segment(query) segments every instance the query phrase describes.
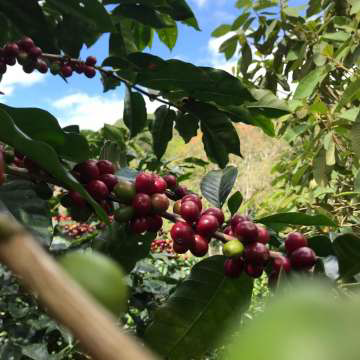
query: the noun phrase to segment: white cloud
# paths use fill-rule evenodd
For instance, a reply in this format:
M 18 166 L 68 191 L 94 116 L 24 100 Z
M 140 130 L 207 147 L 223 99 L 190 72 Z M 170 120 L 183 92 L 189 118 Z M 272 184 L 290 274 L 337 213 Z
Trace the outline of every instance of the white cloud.
M 78 93 L 68 95 L 53 102 L 52 104 L 56 109 L 61 111 L 58 117 L 62 125 L 75 124 L 79 125 L 81 129 L 99 130 L 105 123 L 109 124 L 113 124 L 123 116 L 124 100 L 118 97 L 107 98 L 102 96 L 91 96 L 85 93 Z M 153 113 L 160 104 L 157 100 L 152 102 L 145 97 L 147 109 L 147 113 Z
M 200 7 L 202 7 L 206 4 L 207 0 L 194 0 L 195 3 Z
M 0 90 L 7 96 L 12 95 L 18 86 L 29 87 L 44 80 L 46 75 L 40 73 L 36 71 L 30 74 L 23 73 L 22 67 L 18 63 L 14 66 L 8 67 L 8 68 L 2 79 L 0 83 Z

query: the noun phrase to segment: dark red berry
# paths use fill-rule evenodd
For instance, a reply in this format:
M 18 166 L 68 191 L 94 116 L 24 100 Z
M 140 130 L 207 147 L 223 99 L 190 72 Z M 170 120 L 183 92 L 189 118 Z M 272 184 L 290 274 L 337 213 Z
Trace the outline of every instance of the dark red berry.
M 270 257 L 270 254 L 268 248 L 264 244 L 257 242 L 251 244 L 246 247 L 244 253 L 244 257 L 247 263 L 250 263 L 258 265 L 263 265 L 267 263 Z
M 80 62 L 73 63 L 73 68 L 76 73 L 81 74 L 84 72 L 84 69 L 86 65 L 84 63 Z
M 210 208 L 203 212 L 203 215 L 206 214 L 215 216 L 218 220 L 220 227 L 223 223 L 224 221 L 224 214 L 222 210 L 218 208 Z
M 79 207 L 85 207 L 87 203 L 86 204 L 86 200 L 82 197 L 80 193 L 75 191 L 69 191 L 68 196 L 69 194 L 69 198 L 70 198 L 73 205 Z
M 152 205 L 150 196 L 144 193 L 139 193 L 137 194 L 136 194 L 132 202 L 132 205 L 136 214 L 141 216 L 145 216 L 149 214 L 150 213 L 152 209 Z
M 24 166 L 30 173 L 34 173 L 39 171 L 40 169 L 37 163 L 36 163 L 31 159 L 29 157 L 25 156 L 23 159 L 23 164 Z
M 100 176 L 100 172 L 96 161 L 94 160 L 87 160 L 87 161 L 80 163 L 75 166 L 73 170 L 79 173 L 82 182 L 87 183 L 98 178 Z
M 86 77 L 91 78 L 92 78 L 96 75 L 96 71 L 94 67 L 86 65 L 83 68 L 84 73 Z
M 0 74 L 4 74 L 6 72 L 7 68 L 7 66 L 5 62 L 1 61 L 0 62 Z
M 109 192 L 111 192 L 114 188 L 118 182 L 118 178 L 115 175 L 111 174 L 107 173 L 109 174 L 103 174 L 98 177 L 98 181 L 99 180 L 105 183 L 108 188 Z
M 188 194 L 188 191 L 186 187 L 184 186 L 177 186 L 174 190 L 175 193 L 177 197 L 181 199 Z
M 114 174 L 115 172 L 115 168 L 112 162 L 108 160 L 100 160 L 96 162 L 100 172 L 100 174 Z
M 272 259 L 272 266 L 274 273 L 279 274 L 281 270 L 285 272 L 290 272 L 291 270 L 291 264 L 290 259 L 282 255 L 279 255 Z
M 153 210 L 157 213 L 161 213 L 165 212 L 168 208 L 170 204 L 168 197 L 164 194 L 157 193 L 157 194 L 152 195 L 151 200 Z
M 224 272 L 225 276 L 232 278 L 236 278 L 240 276 L 242 272 L 244 265 L 244 263 L 242 259 L 240 258 L 229 258 L 225 261 L 224 266 Z
M 139 193 L 152 194 L 154 183 L 155 180 L 153 175 L 149 173 L 143 172 L 139 174 L 138 174 L 135 180 L 135 184 L 136 192 Z
M 96 57 L 92 56 L 88 56 L 85 63 L 87 64 L 85 65 L 94 66 L 95 66 L 97 61 Z
M 23 37 L 22 39 L 18 41 L 18 44 L 19 48 L 25 51 L 29 51 L 31 48 L 35 46 L 34 41 L 29 37 Z
M 256 241 L 261 243 L 266 244 L 270 241 L 270 234 L 266 228 L 259 226 L 257 226 L 258 231 L 258 235 Z
M 255 242 L 257 238 L 258 234 L 258 229 L 256 225 L 250 221 L 242 221 L 237 224 L 234 231 L 237 237 L 245 243 L 248 243 Z
M 189 249 L 185 246 L 174 241 L 173 244 L 173 249 L 175 253 L 179 254 L 183 254 L 187 252 L 188 250 Z
M 12 56 L 6 56 L 4 59 L 5 63 L 10 66 L 12 66 L 16 64 L 16 57 Z
M 23 66 L 23 71 L 28 74 L 32 73 L 35 69 L 36 67 L 36 63 L 35 63 L 31 61 L 26 63 Z
M 36 58 L 40 57 L 42 54 L 42 49 L 36 46 L 35 46 L 31 48 L 30 48 L 28 52 L 28 53 L 31 57 Z
M 147 231 L 148 231 L 148 221 L 146 217 L 139 217 L 131 220 L 130 225 L 130 227 L 133 233 L 137 234 L 141 234 Z
M 295 250 L 291 253 L 290 260 L 292 268 L 296 270 L 309 270 L 315 265 L 316 259 L 316 254 L 311 248 L 304 246 Z
M 208 251 L 209 246 L 208 244 L 208 240 L 205 238 L 198 234 L 197 233 L 194 237 L 194 239 L 190 246 L 190 250 L 193 255 L 197 257 L 202 257 L 206 255 Z
M 194 194 L 188 194 L 190 195 L 186 195 L 181 199 L 183 203 L 184 202 L 189 200 L 192 201 L 196 203 L 198 207 L 200 212 L 201 212 L 202 208 L 202 202 L 199 196 L 198 196 Z
M 291 255 L 290 254 L 297 249 L 301 247 L 307 246 L 308 244 L 307 240 L 303 234 L 299 232 L 295 232 L 288 234 L 288 235 L 285 241 L 285 247 L 287 254 Z
M 264 269 L 263 266 L 259 265 L 255 265 L 251 263 L 247 263 L 245 266 L 245 271 L 247 274 L 248 275 L 253 278 L 259 278 L 262 274 Z
M 181 222 L 179 221 L 173 225 L 171 229 L 170 234 L 174 242 L 187 247 L 188 248 L 190 247 L 194 240 L 194 232 L 191 226 L 185 222 Z
M 173 206 L 173 212 L 179 215 L 181 215 L 181 200 L 179 200 L 175 202 Z
M 86 186 L 86 188 L 90 195 L 95 199 L 99 201 L 104 200 L 108 197 L 109 193 L 109 191 L 105 183 L 99 180 L 91 180 Z
M 234 236 L 234 234 L 232 230 L 231 226 L 228 226 L 223 230 L 224 234 L 231 236 Z
M 163 176 L 163 178 L 166 182 L 167 184 L 167 188 L 172 189 L 174 189 L 175 188 L 177 184 L 177 180 L 175 176 L 170 174 Z
M 47 73 L 48 69 L 48 66 L 46 62 L 40 59 L 38 59 L 36 65 L 37 70 L 41 73 L 43 74 Z
M 207 238 L 210 238 L 218 228 L 220 226 L 216 217 L 212 215 L 202 215 L 198 221 L 196 225 L 196 232 L 201 235 Z
M 66 64 L 68 65 L 63 64 L 65 65 L 62 65 L 60 71 L 63 77 L 67 78 L 72 76 L 73 70 L 71 66 L 71 65 Z
M 245 221 L 250 221 L 250 218 L 248 216 L 244 215 L 235 214 L 231 219 L 230 224 L 233 230 L 234 233 L 235 231 L 235 229 L 238 223 Z
M 152 191 L 154 193 L 164 193 L 166 189 L 167 185 L 165 180 L 162 177 L 158 176 L 154 176 L 154 183 Z
M 197 221 L 200 215 L 200 211 L 198 205 L 193 201 L 188 200 L 190 201 L 181 202 L 180 214 L 185 220 L 191 223 Z
M 147 218 L 148 224 L 148 231 L 153 232 L 157 232 L 162 228 L 163 222 L 162 217 L 158 215 L 152 215 L 154 216 L 150 216 Z
M 20 50 L 17 44 L 15 43 L 8 43 L 4 48 L 3 50 L 4 56 L 9 57 L 15 58 L 18 54 Z

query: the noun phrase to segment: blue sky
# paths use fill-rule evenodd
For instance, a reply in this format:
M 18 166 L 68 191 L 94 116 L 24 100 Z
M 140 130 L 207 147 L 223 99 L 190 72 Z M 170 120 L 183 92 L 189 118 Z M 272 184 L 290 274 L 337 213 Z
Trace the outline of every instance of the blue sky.
M 67 84 L 58 76 L 54 77 L 50 74 L 42 75 L 36 72 L 30 75 L 23 73 L 20 67 L 14 66 L 4 75 L 0 88 L 6 95 L 2 97 L 2 101 L 11 106 L 20 107 L 39 107 L 47 110 L 57 117 L 61 125 L 78 124 L 83 128 L 100 129 L 104 123 L 112 123 L 122 117 L 123 105 L 123 87 L 104 93 L 99 77 L 91 79 L 75 74 L 69 79 Z M 227 69 L 231 69 L 231 64 L 226 64 L 223 56 L 217 53 L 218 46 L 222 42 L 217 39 L 211 39 L 210 35 L 214 28 L 223 23 L 230 23 L 241 13 L 234 6 L 235 0 L 188 0 L 196 15 L 202 31 L 199 32 L 190 27 L 180 25 L 178 41 L 172 53 L 156 39 L 151 49 L 144 50 L 165 58 L 176 58 L 194 63 L 198 65 L 204 65 Z M 90 49 L 83 48 L 81 55 L 82 59 L 91 54 L 96 56 L 101 63 L 109 51 L 106 34 Z M 156 107 L 154 103 L 147 102 L 148 112 L 153 112 Z M 298 3 L 302 0 L 293 0 Z

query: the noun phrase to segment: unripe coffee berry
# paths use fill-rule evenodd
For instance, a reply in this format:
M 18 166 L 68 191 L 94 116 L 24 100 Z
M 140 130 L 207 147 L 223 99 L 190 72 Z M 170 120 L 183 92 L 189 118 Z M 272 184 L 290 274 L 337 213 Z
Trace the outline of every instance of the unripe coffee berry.
M 191 201 L 186 201 L 181 203 L 180 212 L 180 216 L 181 214 L 182 218 L 191 223 L 197 221 L 200 215 L 200 211 L 198 206 L 195 202 Z
M 253 223 L 249 221 L 242 221 L 237 224 L 234 231 L 236 236 L 245 243 L 248 243 L 255 242 L 258 235 L 258 231 L 257 226 Z
M 256 242 L 251 244 L 246 247 L 244 253 L 244 257 L 247 263 L 251 263 L 257 265 L 265 265 L 268 261 L 270 257 L 270 254 L 268 249 L 265 244 L 260 243 Z
M 148 222 L 146 217 L 139 217 L 131 220 L 130 225 L 131 231 L 136 234 L 141 234 L 147 231 L 148 231 Z
M 136 194 L 132 202 L 132 205 L 136 214 L 141 216 L 145 216 L 151 213 L 152 207 L 151 199 L 149 195 L 143 193 L 139 193 L 137 194 Z
M 190 250 L 193 255 L 197 257 L 202 257 L 206 255 L 208 251 L 208 247 L 209 247 L 207 239 L 198 234 L 195 234 L 194 239 L 190 246 Z
M 105 183 L 99 180 L 91 180 L 86 186 L 86 188 L 90 195 L 95 199 L 99 201 L 104 200 L 108 197 L 109 193 L 109 191 Z
M 137 193 L 139 193 L 152 194 L 154 183 L 155 180 L 153 175 L 149 173 L 141 172 L 143 173 L 138 174 L 135 180 L 135 188 Z
M 185 195 L 181 200 L 182 200 L 182 203 L 186 201 L 191 201 L 195 202 L 198 207 L 200 212 L 201 212 L 202 208 L 202 202 L 199 196 L 198 196 L 194 194 L 187 194 L 189 195 Z
M 293 269 L 298 270 L 309 270 L 315 265 L 316 261 L 316 255 L 314 251 L 310 248 L 305 246 L 297 249 L 292 252 L 290 258 L 291 265 Z
M 198 221 L 196 225 L 196 232 L 201 235 L 207 238 L 210 238 L 215 232 L 218 229 L 219 225 L 218 221 L 216 217 L 212 215 L 202 215 Z
M 165 212 L 168 208 L 170 204 L 168 197 L 164 194 L 157 193 L 157 194 L 152 195 L 151 200 L 153 210 L 157 213 L 161 213 Z
M 237 258 L 232 258 L 226 259 L 225 263 L 224 264 L 224 273 L 226 277 L 235 278 L 239 277 L 241 275 L 244 265 L 244 264 L 243 260 L 239 257 Z
M 308 245 L 307 239 L 305 237 L 302 233 L 298 232 L 294 232 L 289 234 L 288 235 L 285 241 L 285 247 L 287 254 L 291 255 L 290 254 L 297 249 Z
M 113 191 L 114 188 L 118 182 L 118 178 L 114 175 L 109 173 L 105 174 L 103 174 L 99 176 L 98 180 L 99 180 L 105 183 L 109 190 L 109 192 Z
M 127 204 L 131 204 L 136 194 L 135 185 L 132 183 L 128 181 L 122 179 L 118 179 L 118 182 L 113 189 L 113 191 L 115 194 L 117 199 L 123 203 Z
M 242 243 L 237 239 L 233 239 L 225 243 L 223 247 L 223 254 L 228 257 L 237 257 L 241 255 L 244 251 L 244 247 Z
M 194 240 L 194 232 L 191 226 L 184 222 L 180 222 L 180 221 L 176 223 L 172 226 L 170 233 L 170 234 L 174 242 L 187 247 L 188 248 L 190 247 Z
M 224 220 L 224 214 L 222 210 L 218 208 L 209 208 L 203 212 L 203 216 L 204 215 L 206 214 L 215 216 L 218 220 L 220 227 L 223 224 Z
M 172 189 L 174 189 L 175 188 L 177 184 L 177 180 L 175 176 L 170 174 L 163 176 L 163 178 L 166 182 L 167 186 L 167 188 Z

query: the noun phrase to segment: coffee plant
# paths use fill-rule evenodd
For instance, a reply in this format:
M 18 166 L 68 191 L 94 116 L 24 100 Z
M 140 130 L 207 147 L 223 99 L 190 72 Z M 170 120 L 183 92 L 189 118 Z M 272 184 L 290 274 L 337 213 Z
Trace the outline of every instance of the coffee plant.
M 3 30 L 0 35 L 0 76 L 17 63 L 21 65 L 25 76 L 35 71 L 61 77 L 70 85 L 74 72 L 90 80 L 100 73 L 104 91 L 126 88 L 122 122 L 105 126 L 97 133 L 80 130 L 77 124 L 62 127 L 52 114 L 40 108 L 16 108 L 0 103 L 0 203 L 2 212 L 9 214 L 27 229 L 70 275 L 100 303 L 115 315 L 120 325 L 135 335 L 163 359 L 227 358 L 280 359 L 316 357 L 322 359 L 358 358 L 360 348 L 354 335 L 357 331 L 358 296 L 353 290 L 359 287 L 360 240 L 356 232 L 356 209 L 351 209 L 358 195 L 357 164 L 358 81 L 357 74 L 359 6 L 356 1 L 309 1 L 305 16 L 282 0 L 237 1 L 236 6 L 243 11 L 233 24 L 219 26 L 212 35 L 219 36 L 234 32 L 219 48 L 229 60 L 240 46 L 241 57 L 235 74 L 174 59 L 165 60 L 144 51 L 151 46 L 154 33 L 170 50 L 176 44 L 178 22 L 200 30 L 195 16 L 185 0 L 127 1 L 117 0 L 89 1 L 0 1 L 0 16 Z M 46 315 L 46 306 L 39 305 L 35 294 L 29 294 L 5 267 L 0 267 L 0 359 L 89 359 L 71 333 Z M 258 127 L 269 136 L 283 136 L 293 148 L 274 168 L 282 174 L 273 183 L 285 198 L 293 195 L 291 207 L 280 211 L 244 211 L 252 206 L 234 187 L 239 169 L 229 164 L 230 154 L 242 157 L 236 122 Z M 190 156 L 177 163 L 164 157 L 175 130 L 187 145 L 200 131 L 207 161 Z M 109 55 L 101 61 L 92 56 L 80 60 L 80 48 L 93 46 L 102 34 L 109 35 Z M 197 193 L 182 183 L 200 167 L 206 169 Z M 147 113 L 145 97 L 161 103 L 153 115 Z M 278 84 L 288 93 L 286 100 L 279 98 Z M 265 194 L 263 208 L 268 210 L 272 195 Z M 290 87 L 290 81 L 300 82 L 293 95 Z M 276 300 L 266 309 L 271 293 Z M 285 194 L 290 183 L 292 194 Z M 354 223 L 344 231 L 346 222 Z M 255 48 L 259 59 L 252 58 Z

